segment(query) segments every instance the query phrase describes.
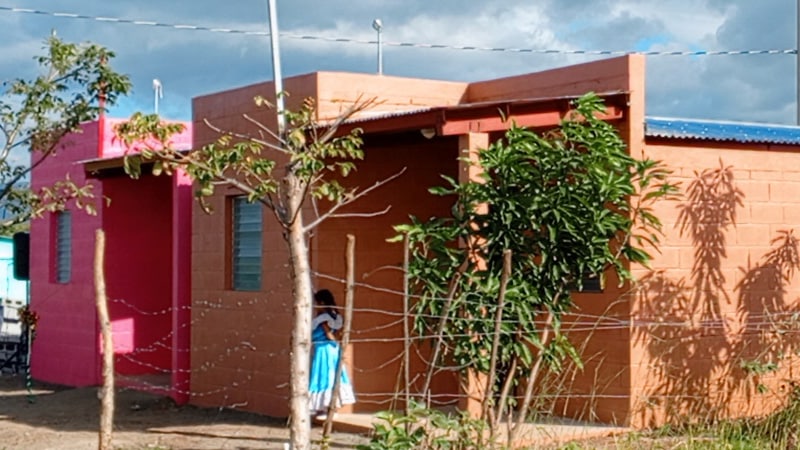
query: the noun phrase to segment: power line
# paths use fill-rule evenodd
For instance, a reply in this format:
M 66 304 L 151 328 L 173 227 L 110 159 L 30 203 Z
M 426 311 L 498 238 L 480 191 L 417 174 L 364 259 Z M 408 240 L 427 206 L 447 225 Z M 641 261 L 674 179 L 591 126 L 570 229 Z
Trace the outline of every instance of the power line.
M 524 54 L 554 54 L 571 55 L 614 56 L 632 54 L 639 54 L 647 56 L 712 56 L 735 55 L 794 55 L 798 53 L 798 49 L 762 49 L 709 51 L 705 50 L 687 51 L 640 51 L 618 50 L 582 50 L 544 49 L 482 46 L 383 41 L 383 46 L 413 48 Z M 197 31 L 252 36 L 270 36 L 268 31 L 235 29 L 188 24 L 177 24 L 146 20 L 138 20 L 113 17 L 94 16 L 76 13 L 54 12 L 35 9 L 0 6 L 0 11 L 24 14 L 29 14 L 66 19 L 88 20 L 97 22 L 122 24 L 163 28 L 168 29 Z M 288 33 L 278 33 L 281 37 L 289 39 L 338 43 L 377 45 L 377 41 L 373 40 Z

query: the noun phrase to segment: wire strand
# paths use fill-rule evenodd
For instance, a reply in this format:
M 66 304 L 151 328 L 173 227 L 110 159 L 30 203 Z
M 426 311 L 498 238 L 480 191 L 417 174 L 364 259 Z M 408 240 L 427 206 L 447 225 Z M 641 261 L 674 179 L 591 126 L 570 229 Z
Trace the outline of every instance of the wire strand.
M 635 51 L 627 50 L 547 49 L 461 45 L 409 42 L 381 41 L 382 45 L 389 47 L 448 50 L 524 54 L 550 54 L 608 56 L 618 56 L 632 54 L 641 54 L 647 56 L 712 56 L 735 55 L 797 55 L 797 49 L 759 49 L 725 50 L 663 51 Z M 172 29 L 250 36 L 271 36 L 267 31 L 215 27 L 200 25 L 170 23 L 148 20 L 139 20 L 116 17 L 93 16 L 88 14 L 46 11 L 47 10 L 0 6 L 0 11 L 23 14 L 46 16 L 63 19 L 86 20 L 105 23 L 111 23 Z M 279 37 L 296 40 L 367 45 L 377 45 L 379 41 L 373 40 L 280 32 Z

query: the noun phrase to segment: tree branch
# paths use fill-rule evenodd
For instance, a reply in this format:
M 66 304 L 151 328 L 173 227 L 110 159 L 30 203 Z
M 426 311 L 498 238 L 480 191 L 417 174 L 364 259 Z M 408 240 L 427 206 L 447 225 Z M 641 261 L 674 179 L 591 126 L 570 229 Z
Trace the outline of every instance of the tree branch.
M 371 212 L 367 213 L 348 213 L 332 214 L 327 216 L 328 219 L 347 218 L 358 217 L 362 217 L 366 218 L 379 216 L 387 213 L 391 209 L 391 205 L 387 206 L 387 207 L 380 211 Z
M 211 123 L 208 119 L 204 119 L 204 123 L 213 131 L 221 135 L 233 137 L 245 140 L 259 144 L 271 149 L 279 152 L 285 154 L 291 154 L 291 152 L 279 146 L 243 133 L 232 132 L 223 130 L 220 128 L 211 124 Z
M 247 114 L 243 114 L 244 118 L 255 125 L 260 129 L 264 131 L 273 138 L 280 144 L 284 146 L 286 145 L 286 141 L 281 137 L 269 128 L 259 121 L 251 117 Z
M 373 185 L 357 194 L 353 192 L 354 195 L 349 196 L 341 200 L 331 207 L 331 208 L 309 224 L 304 226 L 304 231 L 306 232 L 314 228 L 333 215 L 334 215 L 337 210 L 344 206 L 354 202 L 380 187 L 388 183 L 402 175 L 407 169 L 405 166 L 403 169 L 389 177 L 374 183 Z
M 214 171 L 207 165 L 202 162 L 177 152 L 178 157 L 169 158 L 162 155 L 161 158 L 172 161 L 180 165 L 188 165 L 193 164 L 209 172 L 213 173 L 214 178 L 222 182 L 230 185 L 248 195 L 257 194 L 256 190 L 250 186 L 232 177 L 229 177 Z M 278 207 L 274 202 L 270 194 L 257 197 L 257 200 L 271 210 L 282 227 L 288 226 L 282 219 L 279 214 Z
M 58 146 L 55 144 L 50 146 L 46 151 L 42 151 L 42 156 L 35 162 L 16 175 L 12 177 L 0 191 L 0 199 L 5 199 L 13 187 L 22 179 L 42 163 L 54 150 Z M 5 159 L 1 160 L 5 162 Z
M 362 96 L 359 96 L 352 105 L 351 105 L 330 124 L 326 127 L 327 129 L 323 135 L 317 138 L 316 141 L 323 144 L 328 142 L 336 133 L 341 125 L 346 121 L 352 118 L 352 116 L 372 106 L 375 102 L 375 98 L 365 101 L 361 101 Z

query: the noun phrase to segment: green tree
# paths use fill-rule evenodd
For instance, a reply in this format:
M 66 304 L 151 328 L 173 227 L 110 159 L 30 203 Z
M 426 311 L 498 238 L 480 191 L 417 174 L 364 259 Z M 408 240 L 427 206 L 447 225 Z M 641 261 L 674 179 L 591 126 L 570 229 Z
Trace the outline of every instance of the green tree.
M 482 171 L 481 179 L 464 183 L 445 177 L 446 186 L 430 189 L 433 194 L 455 197 L 456 202 L 449 216 L 397 226 L 396 231 L 409 236 L 411 257 L 409 277 L 413 291 L 419 296 L 414 308 L 416 333 L 434 344 L 434 356 L 443 353 L 457 366 L 487 374 L 489 394 L 483 415 L 496 426 L 498 417 L 511 406 L 508 393 L 522 379 L 527 378 L 525 401 L 520 407 L 521 418 L 525 416 L 536 376 L 542 365 L 558 371 L 567 357 L 580 364 L 579 354 L 560 331 L 561 317 L 573 307 L 571 291 L 582 288 L 584 277 L 614 271 L 623 282 L 632 278 L 627 263 L 647 264 L 650 257 L 644 247 L 657 245 L 661 224 L 650 208 L 653 201 L 674 195 L 677 188 L 665 181 L 668 173 L 656 160 L 631 158 L 615 127 L 595 116 L 605 108 L 600 98 L 590 93 L 575 102 L 575 113 L 555 130 L 541 134 L 512 125 L 503 138 L 478 153 L 476 164 Z M 505 259 L 510 256 L 507 275 L 503 276 Z M 424 388 L 430 383 L 430 370 Z
M 160 145 L 143 149 L 141 155 L 126 158 L 125 170 L 135 178 L 141 173 L 143 161 L 152 162 L 154 175 L 169 174 L 178 169 L 185 170 L 195 182 L 197 199 L 205 206 L 204 199 L 214 194 L 215 186 L 222 185 L 238 189 L 252 202 L 259 202 L 271 211 L 284 230 L 283 235 L 288 247 L 293 299 L 293 324 L 291 338 L 291 441 L 294 449 L 305 449 L 310 447 L 310 420 L 308 387 L 311 345 L 312 293 L 311 274 L 307 242 L 309 233 L 326 219 L 337 217 L 370 216 L 383 212 L 339 214 L 341 208 L 352 203 L 400 174 L 382 180 L 363 190 L 345 188 L 337 180 L 348 175 L 356 168 L 355 161 L 362 159 L 360 129 L 340 135 L 336 132 L 343 121 L 369 106 L 372 102 L 358 102 L 333 121 L 323 124 L 317 123 L 315 103 L 307 99 L 298 110 L 279 112 L 285 118 L 286 130 L 280 133 L 248 116 L 243 117 L 252 123 L 256 131 L 252 135 L 225 131 L 208 124 L 220 134 L 218 142 L 186 152 L 169 147 L 169 137 L 180 130 L 182 126 L 162 123 L 157 115 L 134 114 L 130 121 L 119 126 L 116 133 L 128 144 L 140 141 L 158 141 Z M 273 107 L 261 98 L 255 98 L 256 104 L 264 109 Z M 313 202 L 313 213 L 309 214 L 303 207 L 308 201 Z
M 128 93 L 131 85 L 127 76 L 116 73 L 110 65 L 114 53 L 98 45 L 66 43 L 53 35 L 46 42 L 45 53 L 35 58 L 43 73 L 33 79 L 6 80 L 0 101 L 0 135 L 2 142 L 0 149 L 0 205 L 6 214 L 0 221 L 0 235 L 11 234 L 28 221 L 48 211 L 62 210 L 67 202 L 74 199 L 79 207 L 90 213 L 95 213 L 91 185 L 80 186 L 67 178 L 35 191 L 30 190 L 28 181 L 30 172 L 58 150 L 65 135 L 78 131 L 81 123 L 96 119 L 105 106 L 113 105 L 120 96 Z M 31 157 L 30 165 L 24 156 L 27 152 Z

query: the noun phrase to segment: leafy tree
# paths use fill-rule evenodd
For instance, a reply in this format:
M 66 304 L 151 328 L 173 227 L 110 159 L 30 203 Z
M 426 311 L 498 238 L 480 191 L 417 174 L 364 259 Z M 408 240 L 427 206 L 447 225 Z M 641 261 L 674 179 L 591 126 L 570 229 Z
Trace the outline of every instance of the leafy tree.
M 141 149 L 140 155 L 126 157 L 125 168 L 132 177 L 138 177 L 142 170 L 142 162 L 152 162 L 153 175 L 169 174 L 178 169 L 185 170 L 195 182 L 197 199 L 207 209 L 204 199 L 214 195 L 215 186 L 223 185 L 237 188 L 252 202 L 259 202 L 271 211 L 280 225 L 289 250 L 289 264 L 292 283 L 294 321 L 291 338 L 291 441 L 294 449 L 310 448 L 310 421 L 308 388 L 311 345 L 312 294 L 311 273 L 307 243 L 308 233 L 325 220 L 336 217 L 368 216 L 381 213 L 338 213 L 342 207 L 352 203 L 398 175 L 382 180 L 363 190 L 345 188 L 336 179 L 346 176 L 355 169 L 355 161 L 362 159 L 360 130 L 340 135 L 336 132 L 343 121 L 369 106 L 372 102 L 358 102 L 329 124 L 317 123 L 315 103 L 307 99 L 298 110 L 278 112 L 285 117 L 286 130 L 279 133 L 245 114 L 244 119 L 251 122 L 257 132 L 252 135 L 225 131 L 207 124 L 221 134 L 217 142 L 191 151 L 180 151 L 169 147 L 169 137 L 181 129 L 180 125 L 162 123 L 157 115 L 134 114 L 130 121 L 119 126 L 116 133 L 129 145 L 138 142 L 155 142 L 159 144 Z M 255 98 L 256 105 L 263 108 L 273 107 L 261 98 Z M 313 215 L 309 215 L 303 205 L 313 201 Z M 324 200 L 325 210 L 317 201 Z
M 62 210 L 70 199 L 75 199 L 78 206 L 90 213 L 95 212 L 91 185 L 79 186 L 68 178 L 34 192 L 29 188 L 28 179 L 31 171 L 58 150 L 64 136 L 80 130 L 79 124 L 96 119 L 106 105 L 113 105 L 120 96 L 128 93 L 131 85 L 127 76 L 116 73 L 109 64 L 115 54 L 99 45 L 66 43 L 53 35 L 46 42 L 44 54 L 35 58 L 44 73 L 31 80 L 21 79 L 9 80 L 3 83 L 4 89 L 0 98 L 0 188 L 0 205 L 5 211 L 4 219 L 0 219 L 0 235 L 11 234 L 31 218 L 40 216 L 43 212 Z M 32 160 L 30 164 L 20 158 L 21 152 L 30 152 Z
M 602 276 L 608 270 L 616 272 L 622 282 L 632 279 L 627 263 L 647 264 L 650 258 L 644 246 L 657 245 L 661 224 L 650 208 L 652 202 L 676 194 L 676 187 L 666 182 L 668 173 L 658 161 L 631 158 L 615 127 L 595 116 L 604 109 L 601 99 L 590 93 L 575 102 L 573 115 L 553 131 L 541 134 L 512 125 L 503 138 L 478 153 L 476 164 L 482 172 L 481 179 L 462 183 L 444 176 L 447 185 L 430 189 L 433 194 L 455 197 L 452 215 L 398 226 L 396 230 L 409 236 L 411 259 L 408 275 L 418 299 L 414 307 L 416 333 L 433 341 L 436 356 L 440 350 L 456 365 L 487 375 L 490 393 L 483 414 L 494 422 L 509 405 L 508 392 L 527 376 L 527 387 L 531 389 L 542 364 L 559 371 L 565 358 L 580 363 L 579 355 L 560 330 L 562 316 L 573 306 L 571 291 L 582 288 L 586 275 Z M 532 395 L 528 388 L 520 414 L 524 416 Z M 509 273 L 504 277 L 504 259 L 510 256 Z M 496 410 L 488 407 L 489 402 L 495 402 Z

